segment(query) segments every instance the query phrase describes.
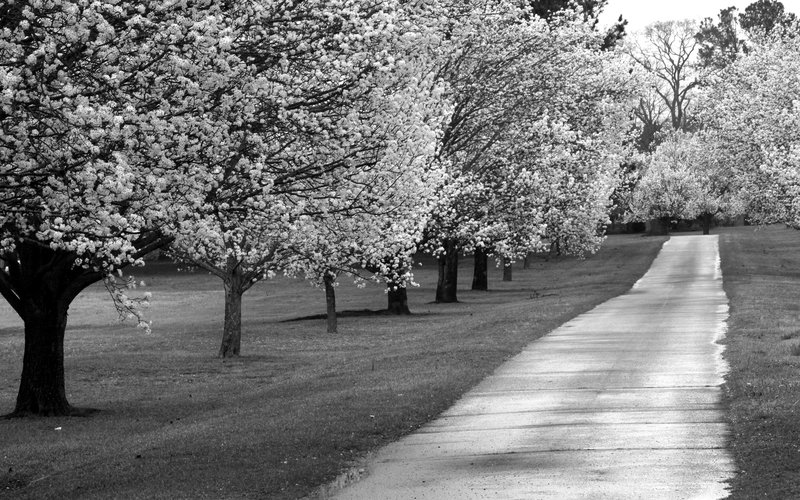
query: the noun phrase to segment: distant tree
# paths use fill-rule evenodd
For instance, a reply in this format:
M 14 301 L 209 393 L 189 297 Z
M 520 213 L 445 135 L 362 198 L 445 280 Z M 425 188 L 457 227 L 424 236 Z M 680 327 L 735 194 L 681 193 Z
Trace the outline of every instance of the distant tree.
M 722 69 L 734 61 L 739 53 L 745 50 L 746 46 L 740 32 L 740 25 L 735 15 L 737 11 L 736 7 L 729 7 L 721 10 L 718 16 L 718 22 L 714 23 L 712 18 L 706 18 L 701 22 L 699 31 L 696 37 L 699 44 L 698 53 L 700 63 L 703 67 Z
M 702 181 L 695 172 L 699 158 L 697 143 L 692 135 L 677 132 L 673 134 L 657 147 L 655 151 L 648 156 L 648 161 L 643 174 L 632 194 L 629 205 L 629 221 L 647 221 L 658 220 L 662 221 L 656 233 L 666 234 L 671 219 L 694 219 L 699 213 L 699 201 L 703 196 Z
M 638 151 L 643 152 L 650 152 L 657 146 L 659 137 L 666 126 L 669 130 L 665 116 L 665 108 L 661 101 L 661 96 L 655 91 L 657 84 L 653 83 L 642 90 L 637 108 L 633 111 L 638 123 L 639 130 L 636 145 Z
M 692 101 L 708 70 L 693 63 L 700 43 L 696 38 L 697 26 L 692 20 L 653 23 L 646 28 L 643 34 L 626 46 L 631 57 L 645 73 L 644 82 L 639 105 L 635 112 L 639 125 L 638 149 L 644 153 L 652 153 L 658 146 L 666 131 L 687 131 L 693 127 L 693 116 Z M 658 211 L 652 211 L 654 215 L 649 221 L 649 234 L 663 234 L 668 230 L 664 226 L 667 216 L 656 215 Z M 663 179 L 647 181 L 656 188 Z
M 616 155 L 617 133 L 629 125 L 613 111 L 627 105 L 631 76 L 617 51 L 599 51 L 601 35 L 574 15 L 555 16 L 547 23 L 509 5 L 500 15 L 495 3 L 489 11 L 477 9 L 459 18 L 463 24 L 450 36 L 454 49 L 442 69 L 455 105 L 438 149 L 454 178 L 435 213 L 427 232 L 427 248 L 438 257 L 440 270 L 436 302 L 456 302 L 458 251 L 482 250 L 512 260 L 523 256 L 544 237 L 542 219 L 556 199 L 562 213 L 571 207 L 587 203 L 574 184 L 606 182 L 607 159 Z M 571 175 L 585 148 L 598 155 L 584 164 L 595 172 L 590 175 Z M 595 210 L 585 210 L 580 215 L 595 218 Z M 573 224 L 574 218 L 564 217 L 566 224 Z
M 745 38 L 753 39 L 769 35 L 776 27 L 787 28 L 797 21 L 795 14 L 786 12 L 782 2 L 775 0 L 759 0 L 746 7 L 744 11 L 736 15 L 737 9 L 733 6 L 720 10 L 716 24 L 712 18 L 707 18 L 702 21 L 696 38 L 700 44 L 698 54 L 701 65 L 707 68 L 721 69 L 729 65 L 736 59 L 738 54 L 746 53 L 749 49 Z
M 689 128 L 691 115 L 689 107 L 692 100 L 692 91 L 701 83 L 701 75 L 692 64 L 693 57 L 698 48 L 699 43 L 696 39 L 697 27 L 693 21 L 683 21 L 658 22 L 647 27 L 642 37 L 630 46 L 629 53 L 634 60 L 653 77 L 653 88 L 668 112 L 670 126 L 675 130 L 685 130 Z
M 534 13 L 538 16 L 544 18 L 548 18 L 557 12 L 574 8 L 576 4 L 583 10 L 584 14 L 588 18 L 596 18 L 605 7 L 608 0 L 531 0 L 530 3 Z
M 758 0 L 745 8 L 744 12 L 739 15 L 739 21 L 742 28 L 753 34 L 768 35 L 777 27 L 787 27 L 794 23 L 797 19 L 794 13 L 786 13 L 784 6 L 780 1 L 774 0 Z
M 598 17 L 607 5 L 608 0 L 530 0 L 530 4 L 535 15 L 547 19 L 556 13 L 573 9 L 576 5 L 582 9 L 586 20 L 596 27 L 598 23 Z M 602 42 L 602 49 L 607 50 L 617 45 L 617 43 L 625 37 L 626 33 L 625 28 L 628 22 L 620 15 L 618 19 L 608 30 Z
M 785 223 L 800 229 L 800 99 L 800 40 L 796 37 L 769 37 L 753 44 L 751 50 L 726 69 L 709 89 L 701 110 L 701 116 L 708 132 L 714 132 L 722 145 L 720 150 L 725 156 L 726 173 L 739 200 L 750 220 L 759 223 Z

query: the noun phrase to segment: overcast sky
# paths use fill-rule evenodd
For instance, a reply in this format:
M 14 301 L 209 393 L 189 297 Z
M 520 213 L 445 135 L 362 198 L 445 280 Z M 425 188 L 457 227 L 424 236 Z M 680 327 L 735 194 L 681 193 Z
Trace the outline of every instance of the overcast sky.
M 720 10 L 734 5 L 741 11 L 756 0 L 669 0 L 609 0 L 608 4 L 601 17 L 601 23 L 609 24 L 621 14 L 629 22 L 628 31 L 637 31 L 656 21 L 663 21 L 685 19 L 693 19 L 700 20 L 706 17 L 712 17 L 716 20 Z M 796 13 L 800 13 L 800 0 L 781 0 L 787 11 Z

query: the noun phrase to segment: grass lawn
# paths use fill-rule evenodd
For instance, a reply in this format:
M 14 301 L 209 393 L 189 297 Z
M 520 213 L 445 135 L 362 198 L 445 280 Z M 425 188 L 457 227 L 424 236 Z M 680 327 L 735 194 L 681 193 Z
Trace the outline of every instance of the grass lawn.
M 732 499 L 768 498 L 773 499 L 800 498 L 800 260 L 800 232 L 777 226 L 756 229 L 747 227 L 724 229 L 720 237 L 724 285 L 731 304 L 726 357 L 732 367 L 724 387 L 733 433 L 731 446 L 739 471 L 732 483 Z
M 471 258 L 462 263 L 458 304 L 434 304 L 435 269 L 428 264 L 416 273 L 421 287 L 409 290 L 412 317 L 341 317 L 338 335 L 326 335 L 324 320 L 284 321 L 325 312 L 324 293 L 302 282 L 283 278 L 260 284 L 245 295 L 242 358 L 227 362 L 216 358 L 222 323 L 222 283 L 206 274 L 173 273 L 161 265 L 135 271 L 153 294 L 153 334 L 147 335 L 129 325 L 119 325 L 103 288 L 87 289 L 71 307 L 65 349 L 68 398 L 73 405 L 101 409 L 90 417 L 0 420 L 0 498 L 299 498 L 354 466 L 369 451 L 409 433 L 448 407 L 464 392 L 527 344 L 569 319 L 626 290 L 645 272 L 665 239 L 634 236 L 611 236 L 601 252 L 585 261 L 568 258 L 534 262 L 530 270 L 514 269 L 514 283 L 500 282 L 500 270 L 490 270 L 490 292 L 471 292 Z M 4 302 L 0 306 L 0 414 L 12 411 L 20 374 L 23 345 L 21 322 Z M 385 308 L 385 294 L 376 284 L 360 289 L 345 283 L 337 289 L 339 310 Z M 791 333 L 796 314 L 787 312 L 784 328 L 765 349 L 764 358 L 778 352 L 787 372 L 781 375 L 782 390 L 796 390 L 789 373 L 800 361 L 788 351 L 797 341 L 779 339 Z M 760 380 L 742 391 L 761 391 L 765 405 L 770 390 Z M 749 351 L 760 334 L 742 324 Z M 800 280 L 800 275 L 774 270 L 776 280 Z M 757 266 L 759 258 L 747 258 L 742 265 Z M 791 448 L 792 463 L 799 464 L 795 447 Z M 737 234 L 731 241 L 746 241 Z

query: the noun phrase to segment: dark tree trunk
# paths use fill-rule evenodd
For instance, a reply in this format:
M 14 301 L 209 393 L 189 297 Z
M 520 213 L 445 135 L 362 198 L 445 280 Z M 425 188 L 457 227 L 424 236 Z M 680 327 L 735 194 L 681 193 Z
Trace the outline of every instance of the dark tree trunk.
M 243 290 L 239 276 L 232 276 L 224 282 L 225 294 L 225 306 L 223 336 L 219 352 L 219 356 L 224 358 L 237 357 L 240 355 L 241 343 L 241 314 Z
M 387 310 L 389 314 L 398 315 L 410 315 L 411 313 L 408 304 L 407 288 L 398 284 L 389 282 L 389 289 L 387 295 L 388 299 Z
M 87 287 L 103 279 L 104 273 L 73 265 L 78 257 L 75 253 L 62 250 L 53 250 L 48 245 L 22 240 L 17 242 L 16 249 L 4 262 L 5 266 L 0 268 L 0 292 L 24 322 L 25 342 L 22 373 L 15 408 L 12 417 L 29 415 L 50 416 L 83 415 L 91 411 L 78 409 L 70 405 L 65 394 L 64 359 L 64 340 L 69 306 L 78 294 Z M 133 257 L 140 257 L 156 248 L 166 245 L 171 240 L 152 233 L 134 242 L 140 252 Z
M 23 367 L 15 409 L 12 415 L 19 416 L 29 415 L 52 416 L 72 415 L 73 410 L 66 397 L 64 371 L 64 338 L 66 326 L 68 305 L 62 304 L 55 298 L 46 294 L 35 298 L 33 297 L 26 301 L 24 318 L 25 344 L 23 359 Z
M 647 234 L 650 236 L 664 236 L 669 234 L 670 222 L 668 217 L 659 218 L 651 219 L 648 222 L 649 228 Z
M 701 216 L 701 220 L 703 232 L 703 235 L 709 235 L 713 218 L 713 215 L 705 211 Z
M 451 303 L 458 302 L 457 297 L 458 257 L 458 245 L 455 239 L 446 239 L 444 242 L 445 253 L 438 258 L 438 280 L 436 292 L 436 303 Z
M 512 265 L 510 261 L 503 257 L 503 278 L 502 278 L 504 282 L 509 282 L 513 280 Z
M 86 410 L 79 410 L 71 406 L 66 398 L 64 371 L 64 339 L 69 305 L 82 289 L 103 278 L 101 273 L 73 266 L 77 257 L 74 253 L 53 249 L 29 242 L 18 242 L 16 255 L 6 262 L 7 270 L 0 270 L 0 291 L 24 321 L 25 342 L 22 371 L 15 409 L 11 416 L 60 416 L 84 414 Z
M 481 291 L 488 291 L 488 257 L 486 252 L 483 248 L 479 247 L 474 250 L 474 268 L 472 284 L 472 290 Z
M 336 307 L 335 290 L 334 286 L 335 276 L 329 273 L 325 273 L 324 277 L 324 281 L 326 300 L 327 322 L 327 333 L 337 333 L 337 318 Z
M 561 250 L 560 241 L 557 239 L 551 243 L 550 248 L 548 254 L 548 259 L 554 257 L 562 256 L 561 255 Z

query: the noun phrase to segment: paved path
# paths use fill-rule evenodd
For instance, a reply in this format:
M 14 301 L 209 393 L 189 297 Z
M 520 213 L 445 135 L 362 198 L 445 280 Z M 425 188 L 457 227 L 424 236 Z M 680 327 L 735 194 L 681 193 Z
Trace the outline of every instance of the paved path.
M 728 310 L 719 268 L 716 236 L 679 236 L 668 241 L 646 275 L 628 293 L 607 302 L 569 322 L 529 346 L 524 352 L 507 362 L 431 424 L 380 451 L 370 465 L 367 477 L 339 493 L 339 499 L 457 499 L 480 498 L 553 499 L 655 499 L 724 498 L 725 482 L 735 468 L 725 448 L 727 430 L 719 404 L 724 365 L 716 339 L 722 335 Z

